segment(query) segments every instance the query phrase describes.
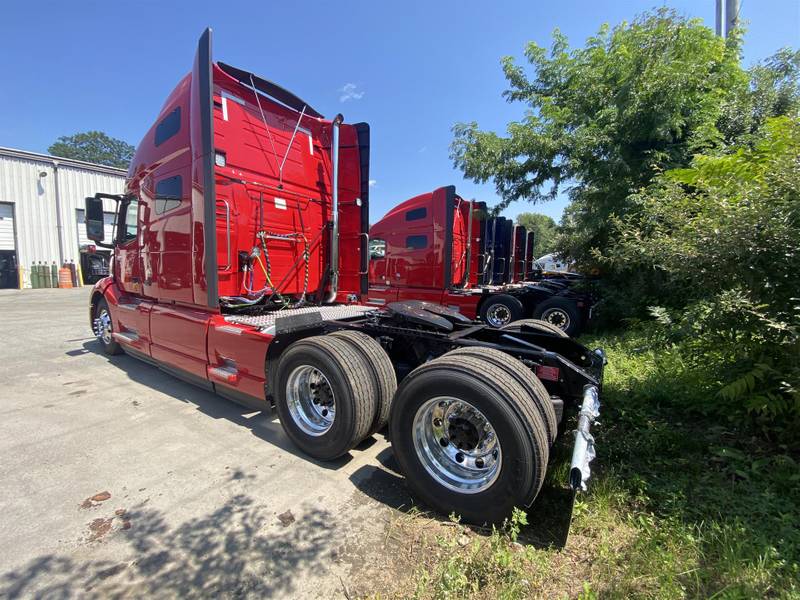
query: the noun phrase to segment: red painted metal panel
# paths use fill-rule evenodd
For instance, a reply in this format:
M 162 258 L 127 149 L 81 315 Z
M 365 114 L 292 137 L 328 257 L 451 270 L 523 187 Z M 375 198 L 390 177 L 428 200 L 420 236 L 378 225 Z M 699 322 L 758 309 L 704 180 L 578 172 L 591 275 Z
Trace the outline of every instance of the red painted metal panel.
M 266 353 L 273 336 L 262 333 L 251 327 L 227 323 L 220 317 L 215 317 L 210 324 L 208 332 L 209 369 L 219 368 L 212 372 L 210 379 L 216 384 L 221 384 L 253 397 L 265 400 L 265 377 Z M 219 376 L 213 373 L 227 372 L 233 376 L 224 382 Z
M 171 366 L 203 378 L 207 378 L 207 363 L 206 338 L 209 321 L 213 315 L 209 310 L 187 306 L 155 304 L 152 308 L 150 324 L 152 335 L 151 354 L 154 359 Z

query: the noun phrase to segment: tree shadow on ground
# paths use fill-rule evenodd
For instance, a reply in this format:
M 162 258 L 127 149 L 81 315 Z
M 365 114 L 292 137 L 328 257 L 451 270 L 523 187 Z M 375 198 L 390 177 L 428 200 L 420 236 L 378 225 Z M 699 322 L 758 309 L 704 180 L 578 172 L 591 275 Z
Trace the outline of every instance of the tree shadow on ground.
M 304 511 L 302 518 L 283 527 L 276 525 L 272 512 L 245 495 L 238 495 L 213 512 L 172 527 L 168 523 L 166 514 L 143 505 L 130 509 L 122 516 L 111 517 L 113 526 L 103 540 L 86 541 L 89 555 L 94 554 L 91 549 L 107 543 L 124 544 L 125 560 L 115 562 L 98 558 L 79 559 L 55 554 L 43 555 L 0 577 L 0 597 L 9 598 L 33 597 L 60 598 L 84 597 L 107 598 L 138 597 L 176 597 L 251 596 L 255 597 L 292 596 L 297 592 L 296 584 L 308 570 L 324 568 L 327 553 L 336 539 L 334 515 L 325 510 Z
M 223 418 L 249 429 L 254 435 L 285 451 L 323 468 L 337 470 L 352 460 L 352 453 L 333 461 L 327 462 L 318 461 L 300 452 L 285 435 L 272 409 L 267 406 L 254 415 L 254 407 L 243 407 L 212 392 L 185 382 L 147 363 L 126 355 L 108 356 L 103 354 L 98 341 L 92 340 L 83 344 L 84 349 L 104 357 L 114 366 L 124 371 L 130 379 L 181 401 L 195 405 L 201 412 L 216 419 Z M 448 515 L 438 515 L 413 495 L 408 487 L 390 448 L 386 448 L 377 455 L 378 465 L 364 465 L 351 475 L 350 479 L 357 489 L 379 503 L 402 512 L 420 511 L 429 512 L 431 517 L 443 521 L 449 521 Z M 521 532 L 521 541 L 542 548 L 563 547 L 568 536 L 572 507 L 572 492 L 551 477 L 545 484 L 535 502 L 528 510 L 530 525 Z M 551 451 L 550 471 L 569 459 L 570 443 L 564 439 L 571 436 L 561 436 Z M 367 438 L 356 449 L 363 450 L 375 443 L 374 438 Z M 479 532 L 487 529 L 475 528 Z
M 442 522 L 449 522 L 449 516 L 438 514 L 427 506 L 422 500 L 415 497 L 411 489 L 407 486 L 391 448 L 386 448 L 377 455 L 378 465 L 364 465 L 351 475 L 350 479 L 361 492 L 379 502 L 404 513 L 421 511 L 427 513 L 429 517 Z M 570 526 L 573 498 L 572 491 L 549 480 L 543 487 L 532 506 L 527 509 L 529 525 L 520 533 L 520 542 L 532 545 L 538 548 L 561 548 L 565 545 Z M 559 451 L 551 463 L 551 469 L 564 461 L 564 456 L 569 450 L 564 443 L 553 447 Z M 492 530 L 483 527 L 474 527 L 476 533 L 487 533 Z

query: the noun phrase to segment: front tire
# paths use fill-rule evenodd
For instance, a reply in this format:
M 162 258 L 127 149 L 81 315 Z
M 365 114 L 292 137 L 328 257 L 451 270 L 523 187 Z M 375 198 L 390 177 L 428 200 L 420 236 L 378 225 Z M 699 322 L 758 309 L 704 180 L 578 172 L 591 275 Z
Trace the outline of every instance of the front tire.
M 108 355 L 117 355 L 123 352 L 119 344 L 113 337 L 113 325 L 107 301 L 101 297 L 96 304 L 92 321 L 94 332 L 103 349 L 104 353 Z
M 534 500 L 543 482 L 549 453 L 547 433 L 541 419 L 519 383 L 502 369 L 488 361 L 470 356 L 457 356 L 449 353 L 417 368 L 402 381 L 393 402 L 390 421 L 390 431 L 394 451 L 409 486 L 420 499 L 443 514 L 456 513 L 467 523 L 499 523 L 510 514 L 514 507 L 526 507 Z
M 523 317 L 524 310 L 523 306 L 519 299 L 507 294 L 500 294 L 495 296 L 491 296 L 485 300 L 480 309 L 480 316 L 483 322 L 492 327 L 499 328 Z

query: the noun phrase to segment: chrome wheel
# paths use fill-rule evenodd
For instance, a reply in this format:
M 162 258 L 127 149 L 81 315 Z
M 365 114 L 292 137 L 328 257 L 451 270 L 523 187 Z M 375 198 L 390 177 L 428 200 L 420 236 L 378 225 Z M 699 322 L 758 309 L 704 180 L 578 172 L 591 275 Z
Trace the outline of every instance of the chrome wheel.
M 108 310 L 104 307 L 99 312 L 94 321 L 95 335 L 106 345 L 111 344 L 113 340 L 112 333 L 113 332 L 112 323 Z
M 506 306 L 502 304 L 495 304 L 488 308 L 486 315 L 487 322 L 494 327 L 501 327 L 511 322 L 512 315 L 510 309 Z
M 312 436 L 320 436 L 329 431 L 333 424 L 335 417 L 335 397 L 329 381 L 321 371 L 311 365 L 302 365 L 295 368 L 289 375 L 286 386 L 286 395 L 287 405 L 291 416 L 296 425 L 305 433 Z
M 565 331 L 569 328 L 571 321 L 569 314 L 561 308 L 551 308 L 546 310 L 542 314 L 541 319 Z
M 501 471 L 502 455 L 499 441 L 492 425 L 480 411 L 468 402 L 452 397 L 437 397 L 427 401 L 418 409 L 413 422 L 413 442 L 416 453 L 425 470 L 442 485 L 457 492 L 471 494 L 483 491 L 494 483 Z

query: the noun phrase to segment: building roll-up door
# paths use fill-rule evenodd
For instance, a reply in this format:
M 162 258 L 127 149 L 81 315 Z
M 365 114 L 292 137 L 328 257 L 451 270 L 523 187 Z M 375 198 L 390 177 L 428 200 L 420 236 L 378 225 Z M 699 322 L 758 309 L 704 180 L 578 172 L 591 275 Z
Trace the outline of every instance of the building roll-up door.
M 10 203 L 0 203 L 0 288 L 5 289 L 18 287 L 18 282 L 17 257 L 15 243 L 14 210 L 14 205 Z
M 8 250 L 15 251 L 14 221 L 14 214 L 13 205 L 9 203 L 0 203 L 0 250 Z

